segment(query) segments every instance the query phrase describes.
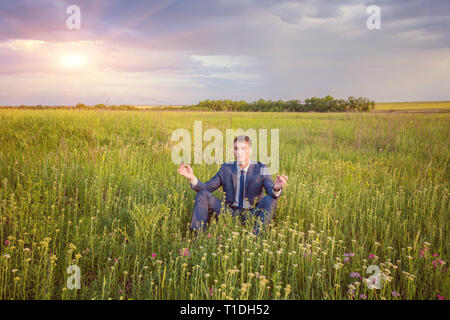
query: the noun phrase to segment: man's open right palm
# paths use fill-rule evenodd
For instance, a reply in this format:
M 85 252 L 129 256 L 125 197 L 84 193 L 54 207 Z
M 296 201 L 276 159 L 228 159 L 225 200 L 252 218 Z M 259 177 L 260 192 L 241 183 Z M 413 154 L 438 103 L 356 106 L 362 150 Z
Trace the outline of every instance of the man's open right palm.
M 193 170 L 189 165 L 181 164 L 177 170 L 179 174 L 180 174 L 189 179 L 193 179 L 194 177 Z

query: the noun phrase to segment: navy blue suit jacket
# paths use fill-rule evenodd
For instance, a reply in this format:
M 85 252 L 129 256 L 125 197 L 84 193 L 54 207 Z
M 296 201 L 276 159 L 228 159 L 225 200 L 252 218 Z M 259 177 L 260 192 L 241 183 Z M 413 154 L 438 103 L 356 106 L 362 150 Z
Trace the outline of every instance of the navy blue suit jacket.
M 245 182 L 245 196 L 251 206 L 258 204 L 263 196 L 263 189 L 265 189 L 266 193 L 276 200 L 281 194 L 277 197 L 273 191 L 274 182 L 270 173 L 268 166 L 260 162 L 251 161 L 247 172 L 247 176 Z M 234 162 L 223 163 L 217 174 L 208 181 L 203 183 L 199 179 L 195 186 L 190 185 L 191 188 L 196 191 L 206 190 L 210 192 L 213 192 L 222 186 L 222 188 L 225 194 L 225 202 L 230 205 L 235 201 L 235 193 L 237 182 L 237 164 L 235 160 Z

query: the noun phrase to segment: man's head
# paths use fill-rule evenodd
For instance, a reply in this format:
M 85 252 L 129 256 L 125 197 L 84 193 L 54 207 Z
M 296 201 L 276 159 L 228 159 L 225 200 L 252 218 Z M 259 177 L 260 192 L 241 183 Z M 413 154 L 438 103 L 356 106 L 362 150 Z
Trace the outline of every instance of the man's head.
M 238 164 L 250 162 L 250 155 L 252 151 L 252 144 L 251 140 L 249 136 L 242 135 L 238 136 L 234 139 L 234 154 L 235 158 L 238 163 Z

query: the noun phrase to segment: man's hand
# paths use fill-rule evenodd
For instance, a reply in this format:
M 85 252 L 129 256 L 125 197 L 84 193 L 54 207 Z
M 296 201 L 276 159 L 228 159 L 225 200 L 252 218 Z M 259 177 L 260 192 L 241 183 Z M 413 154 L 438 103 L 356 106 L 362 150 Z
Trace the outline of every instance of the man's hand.
M 288 179 L 288 177 L 284 175 L 278 175 L 274 184 L 273 190 L 278 191 L 282 189 L 286 184 Z
M 180 164 L 179 169 L 178 167 L 177 172 L 191 181 L 191 182 L 195 179 L 195 175 L 193 173 L 193 169 L 188 165 L 184 164 Z

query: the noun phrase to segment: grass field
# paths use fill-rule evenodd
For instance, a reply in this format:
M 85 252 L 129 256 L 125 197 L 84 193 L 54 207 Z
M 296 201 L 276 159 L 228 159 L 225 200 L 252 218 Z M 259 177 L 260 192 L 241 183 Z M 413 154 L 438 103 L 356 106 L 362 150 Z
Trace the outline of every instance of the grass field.
M 336 114 L 168 112 L 0 110 L 0 299 L 376 299 L 448 299 L 450 295 L 448 264 L 449 254 L 449 166 L 450 116 L 446 114 Z M 171 132 L 180 127 L 193 132 L 193 120 L 203 120 L 203 129 L 280 128 L 280 171 L 290 178 L 281 198 L 272 227 L 256 238 L 248 228 L 224 214 L 194 241 L 188 234 L 195 193 L 184 178 L 176 174 L 177 166 L 171 162 Z M 71 265 L 79 265 L 81 273 L 81 290 L 69 290 L 65 285 L 70 275 L 65 270 Z M 369 289 L 367 267 L 377 265 L 381 271 L 381 289 Z M 218 171 L 219 165 L 193 165 L 196 176 L 205 181 Z
M 442 112 L 450 112 L 450 101 L 431 101 L 427 102 L 402 102 L 380 103 L 376 103 L 375 107 L 375 111 L 390 111 L 388 110 L 397 111 L 416 111 L 421 110 L 425 112 L 427 111 Z

